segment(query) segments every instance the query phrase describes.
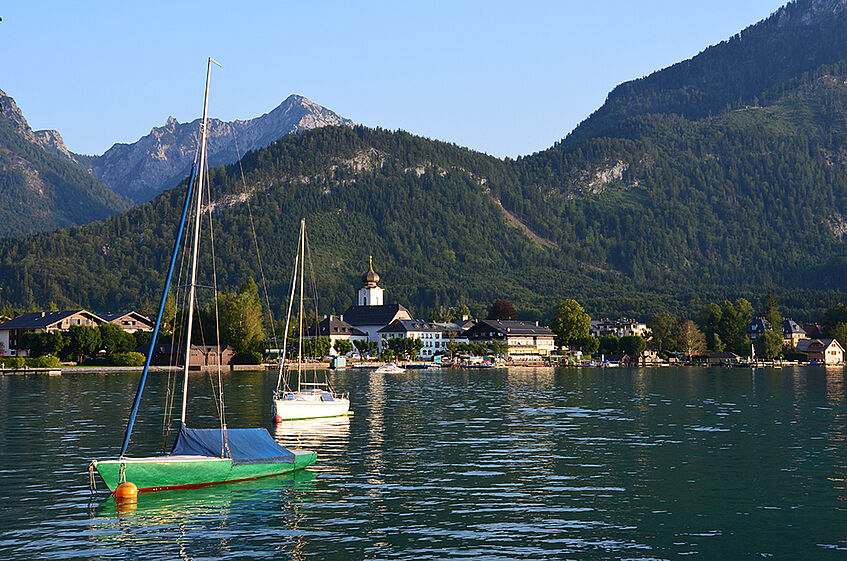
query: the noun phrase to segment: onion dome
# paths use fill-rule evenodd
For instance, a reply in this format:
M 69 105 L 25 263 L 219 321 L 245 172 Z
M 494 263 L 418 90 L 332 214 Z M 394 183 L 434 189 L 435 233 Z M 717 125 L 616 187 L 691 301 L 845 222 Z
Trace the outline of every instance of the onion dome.
M 369 271 L 362 277 L 363 282 L 368 286 L 376 286 L 380 279 L 379 275 L 373 270 L 372 260 L 372 256 L 370 257 Z

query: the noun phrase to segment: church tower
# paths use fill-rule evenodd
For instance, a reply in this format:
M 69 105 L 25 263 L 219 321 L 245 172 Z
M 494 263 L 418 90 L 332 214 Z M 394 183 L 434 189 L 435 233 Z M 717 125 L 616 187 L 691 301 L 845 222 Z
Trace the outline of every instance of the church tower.
M 370 256 L 370 262 L 369 271 L 363 277 L 364 286 L 358 290 L 358 306 L 379 306 L 383 305 L 383 289 L 377 286 L 380 278 L 378 274 L 374 272 L 372 262 L 372 256 Z

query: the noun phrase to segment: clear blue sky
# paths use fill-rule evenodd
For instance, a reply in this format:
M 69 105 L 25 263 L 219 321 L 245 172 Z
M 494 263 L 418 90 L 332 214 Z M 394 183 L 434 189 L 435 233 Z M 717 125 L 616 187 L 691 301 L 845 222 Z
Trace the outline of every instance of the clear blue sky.
M 227 119 L 249 119 L 270 111 L 291 93 L 298 93 L 358 123 L 409 132 L 455 143 L 501 157 L 527 154 L 550 147 L 602 104 L 612 87 L 690 57 L 773 13 L 784 0 L 622 0 L 498 1 L 392 2 L 354 1 L 320 2 L 248 1 L 162 2 L 6 0 L 0 4 L 0 88 L 17 101 L 33 129 L 58 129 L 73 152 L 99 155 L 116 142 L 134 142 L 172 115 L 184 123 L 200 116 L 206 56 L 213 56 L 225 66 L 213 76 L 212 116 Z

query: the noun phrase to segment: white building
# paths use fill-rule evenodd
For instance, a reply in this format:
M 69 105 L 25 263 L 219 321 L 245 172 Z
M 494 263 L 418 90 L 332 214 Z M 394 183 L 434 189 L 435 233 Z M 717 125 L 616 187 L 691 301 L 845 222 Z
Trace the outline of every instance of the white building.
M 649 336 L 649 330 L 646 324 L 634 320 L 622 318 L 612 321 L 607 319 L 595 320 L 591 320 L 590 335 L 599 338 L 605 336 L 612 335 L 619 338 L 627 336 L 633 336 L 637 335 L 646 338 Z
M 399 319 L 408 320 L 412 319 L 410 312 L 400 304 L 384 304 L 384 298 L 383 289 L 378 286 L 380 278 L 378 274 L 374 272 L 371 258 L 369 270 L 362 278 L 364 285 L 358 291 L 358 305 L 349 307 L 341 317 L 346 322 L 366 334 L 369 341 L 379 344 L 381 339 L 379 331 L 393 321 Z

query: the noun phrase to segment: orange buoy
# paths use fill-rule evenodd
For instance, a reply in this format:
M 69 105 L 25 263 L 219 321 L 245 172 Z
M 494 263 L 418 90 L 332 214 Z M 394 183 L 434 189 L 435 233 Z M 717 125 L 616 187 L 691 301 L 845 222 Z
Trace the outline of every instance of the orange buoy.
M 136 502 L 138 490 L 136 485 L 130 482 L 123 482 L 115 489 L 115 497 L 118 502 Z

